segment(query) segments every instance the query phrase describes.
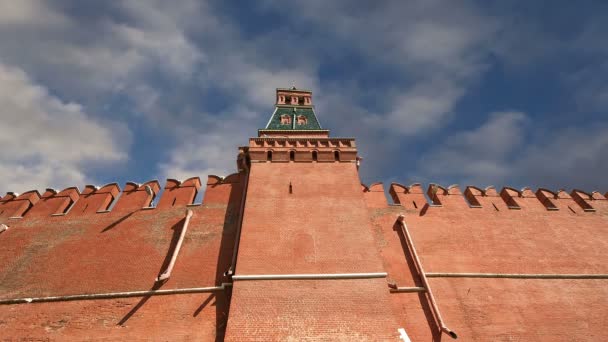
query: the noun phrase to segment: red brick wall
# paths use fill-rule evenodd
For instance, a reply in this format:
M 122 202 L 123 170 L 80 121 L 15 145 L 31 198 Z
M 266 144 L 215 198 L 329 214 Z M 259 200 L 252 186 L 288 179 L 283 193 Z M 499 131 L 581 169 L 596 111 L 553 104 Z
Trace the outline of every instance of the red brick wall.
M 383 272 L 381 260 L 376 249 L 355 163 L 281 163 L 252 163 L 236 270 L 236 275 L 267 274 L 353 273 Z M 232 306 L 227 334 L 228 340 L 284 340 L 290 338 L 297 340 L 311 337 L 328 340 L 344 339 L 381 340 L 389 337 L 397 339 L 397 327 L 389 307 L 387 286 L 384 279 L 345 280 L 235 281 Z
M 218 286 L 230 280 L 223 275 L 230 265 L 238 219 L 242 187 L 240 176 L 236 175 L 231 182 L 217 182 L 208 189 L 207 200 L 201 205 L 188 207 L 193 213 L 182 247 L 170 279 L 160 286 L 155 286 L 155 278 L 165 270 L 183 226 L 187 204 L 195 197 L 191 183 L 178 186 L 174 184 L 163 195 L 171 198 L 160 199 L 158 209 L 140 209 L 148 201 L 146 191 L 131 189 L 130 196 L 121 196 L 123 209 L 84 215 L 78 210 L 62 216 L 41 215 L 34 204 L 31 217 L 27 212 L 22 219 L 2 219 L 11 227 L 0 235 L 0 299 L 133 291 Z M 229 293 L 220 292 L 157 297 L 65 302 L 0 305 L 0 322 L 3 337 L 18 338 L 24 337 L 57 339 L 88 339 L 95 336 L 113 339 L 154 339 L 163 340 L 187 337 L 197 340 L 215 338 L 217 328 L 221 337 L 225 328 L 228 313 Z M 38 202 L 47 209 L 49 200 Z M 224 196 L 212 196 L 220 192 Z
M 235 281 L 226 341 L 298 341 L 307 340 L 330 341 L 398 341 L 398 330 L 390 309 L 390 302 L 386 292 L 386 279 L 378 279 L 324 280 L 293 280 Z
M 436 192 L 442 207 L 424 206 L 414 209 L 412 201 L 421 199 L 414 186 L 412 193 L 404 193 L 403 188 L 398 187 L 392 191 L 405 206 L 369 207 L 377 244 L 390 280 L 401 286 L 422 286 L 411 257 L 404 247 L 403 237 L 394 224 L 398 213 L 405 213 L 405 220 L 426 272 L 519 273 L 563 274 L 570 273 L 608 274 L 608 255 L 605 251 L 608 244 L 608 214 L 601 200 L 591 202 L 598 212 L 585 212 L 571 199 L 552 199 L 559 211 L 548 211 L 534 195 L 515 198 L 522 210 L 508 209 L 501 197 L 482 196 L 478 199 L 483 208 L 470 208 L 457 189 Z M 608 280 L 473 279 L 469 278 L 429 278 L 443 317 L 449 328 L 457 332 L 461 340 L 534 341 L 596 341 L 608 339 L 608 335 L 604 328 L 608 323 Z M 431 340 L 433 334 L 439 334 L 426 297 L 418 293 L 393 293 L 391 299 L 395 316 L 413 340 Z
M 388 272 L 388 279 L 236 281 L 232 290 L 209 293 L 65 302 L 0 305 L 0 337 L 15 340 L 222 340 L 226 329 L 227 340 L 397 340 L 397 329 L 404 327 L 413 341 L 448 340 L 439 331 L 424 293 L 389 293 L 388 282 L 403 286 L 422 286 L 395 220 L 402 212 L 426 272 L 521 273 L 571 273 L 608 274 L 608 200 L 600 194 L 503 189 L 449 188 L 393 185 L 389 191 L 398 204 L 387 203 L 382 184 L 361 186 L 354 162 L 275 162 L 252 164 L 236 274 L 276 274 Z M 59 192 L 29 192 L 17 197 L 6 195 L 0 201 L 0 222 L 11 227 L 0 235 L 0 299 L 109 292 L 149 290 L 160 272 L 164 271 L 183 223 L 186 209 L 201 185 L 195 178 L 183 183 L 169 181 L 155 209 L 142 209 L 152 198 L 141 185 L 129 184 L 121 195 L 115 183 L 97 190 L 88 186 L 81 195 L 74 188 Z M 608 280 L 572 280 L 429 278 L 445 323 L 465 341 L 608 341 Z M 209 177 L 202 206 L 189 206 L 194 213 L 172 276 L 160 289 L 217 286 L 229 280 L 224 274 L 231 262 L 239 218 L 240 202 L 245 180 L 243 172 L 223 178 Z M 147 183 L 155 193 L 161 188 L 157 182 Z M 118 202 L 110 212 L 96 213 L 109 207 L 112 201 Z M 481 206 L 471 209 L 464 196 Z M 426 202 L 432 196 L 434 205 Z

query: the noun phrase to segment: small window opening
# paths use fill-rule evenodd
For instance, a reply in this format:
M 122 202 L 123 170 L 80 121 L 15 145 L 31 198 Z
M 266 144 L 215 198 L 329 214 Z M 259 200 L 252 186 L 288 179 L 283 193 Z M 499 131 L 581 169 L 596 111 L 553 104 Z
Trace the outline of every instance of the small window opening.
M 312 153 L 312 157 L 313 161 L 316 161 L 314 162 L 318 161 L 318 155 L 317 151 L 313 151 Z
M 493 206 L 496 211 L 499 211 L 498 207 L 493 203 L 492 204 Z
M 576 213 L 575 209 L 574 211 L 569 205 L 568 207 L 572 213 Z
M 287 125 L 291 124 L 291 116 L 286 114 L 285 114 L 280 117 L 280 121 L 281 125 Z
M 172 202 L 172 205 L 170 206 L 174 206 L 176 202 L 176 197 L 175 197 Z
M 307 118 L 303 115 L 299 115 L 296 120 L 296 123 L 299 125 L 306 125 L 307 123 Z
M 272 161 L 272 151 L 268 151 L 267 154 L 267 161 Z
M 86 204 L 85 205 L 85 206 L 82 211 L 83 212 L 85 212 L 88 207 L 88 203 Z M 0 212 L 1 214 L 1 210 Z
M 334 151 L 334 160 L 336 161 L 340 161 L 340 152 L 338 151 Z
M 291 181 L 290 180 L 289 187 L 289 194 L 292 194 L 293 193 L 293 189 Z
M 290 156 L 290 161 L 293 161 L 291 162 L 295 161 L 295 151 L 290 151 L 289 158 Z
M 415 201 L 412 201 L 414 208 L 417 209 L 418 207 Z

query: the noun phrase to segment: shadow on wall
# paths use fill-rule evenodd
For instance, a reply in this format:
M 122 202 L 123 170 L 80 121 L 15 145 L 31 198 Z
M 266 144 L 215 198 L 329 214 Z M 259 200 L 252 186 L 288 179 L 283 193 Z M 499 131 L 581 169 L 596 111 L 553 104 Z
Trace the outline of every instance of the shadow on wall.
M 244 175 L 236 174 L 217 184 L 208 185 L 207 191 L 212 191 L 217 187 L 230 187 L 227 204 L 224 199 L 217 203 L 203 203 L 203 205 L 226 204 L 226 208 L 215 274 L 215 286 L 230 282 L 230 277 L 224 274 L 231 266 L 240 212 L 244 179 Z M 207 293 L 202 293 L 202 302 L 192 314 L 192 317 L 198 317 L 208 306 L 215 306 L 216 341 L 223 341 L 227 324 L 231 293 L 231 287 L 227 287 L 222 291 Z M 166 269 L 176 248 L 185 222 L 185 217 L 172 226 L 173 233 L 171 241 L 164 260 L 157 274 L 162 274 Z M 146 295 L 116 324 L 123 327 L 146 303 L 153 295 Z M 103 233 L 116 227 L 136 212 L 131 212 L 104 228 Z M 153 291 L 161 289 L 167 280 L 155 282 L 149 290 Z M 199 215 L 205 215 L 205 209 L 198 211 Z
M 130 212 L 111 224 L 104 228 L 101 232 L 102 233 L 106 232 L 114 228 L 124 221 L 126 220 L 134 214 L 136 212 Z
M 171 241 L 167 252 L 164 260 L 158 273 L 159 277 L 163 271 L 167 268 L 171 260 L 171 258 L 176 247 L 185 221 L 185 217 L 178 222 L 172 226 L 173 233 Z M 153 295 L 147 295 L 142 298 L 116 325 L 123 326 Z M 150 289 L 152 291 L 160 289 L 168 280 L 164 280 L 162 281 L 156 281 Z M 123 221 L 128 217 L 134 213 L 132 212 L 117 221 L 113 224 L 107 227 L 114 227 L 119 223 Z M 107 228 L 101 232 L 108 230 Z
M 225 273 L 231 267 L 234 250 L 237 231 L 240 220 L 241 201 L 243 200 L 243 195 L 245 178 L 244 174 L 238 174 L 238 182 L 232 183 L 228 203 L 225 214 L 219 253 L 218 256 L 216 274 L 216 284 L 220 284 L 229 280 Z M 216 341 L 223 341 L 225 334 L 228 318 L 232 288 L 230 287 L 224 291 L 217 294 L 215 303 L 216 309 Z M 230 180 L 230 176 L 225 180 Z

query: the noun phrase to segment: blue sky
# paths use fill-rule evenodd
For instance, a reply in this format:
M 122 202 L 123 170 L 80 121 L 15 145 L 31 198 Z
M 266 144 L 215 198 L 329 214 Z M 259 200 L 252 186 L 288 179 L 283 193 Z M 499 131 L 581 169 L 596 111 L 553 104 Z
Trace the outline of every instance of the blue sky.
M 272 111 L 275 87 L 295 86 L 312 89 L 319 121 L 336 136 L 356 137 L 363 160 L 361 175 L 365 184 L 378 181 L 408 184 L 416 182 L 486 186 L 541 187 L 608 191 L 608 151 L 608 3 L 604 1 L 433 1 L 259 1 L 255 2 L 130 0 L 122 1 L 66 1 L 0 0 L 0 192 L 97 184 L 199 176 L 205 180 L 208 174 L 226 175 L 235 171 L 236 149 L 265 124 Z

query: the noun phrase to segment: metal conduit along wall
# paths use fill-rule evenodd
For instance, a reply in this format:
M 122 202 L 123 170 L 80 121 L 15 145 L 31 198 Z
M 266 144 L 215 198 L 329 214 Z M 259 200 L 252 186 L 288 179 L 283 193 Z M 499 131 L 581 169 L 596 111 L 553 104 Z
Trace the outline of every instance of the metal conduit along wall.
M 225 290 L 228 287 L 233 285 L 230 283 L 222 283 L 222 286 L 206 287 L 157 290 L 131 291 L 107 293 L 85 294 L 68 295 L 62 296 L 57 296 L 22 298 L 4 299 L 0 300 L 0 305 L 20 304 L 42 302 L 56 302 L 82 300 L 109 299 L 120 298 L 137 297 L 150 296 L 201 293 L 205 293 Z
M 429 301 L 434 312 L 441 331 L 447 334 L 454 339 L 457 339 L 457 334 L 446 326 L 441 315 L 437 304 L 431 289 L 424 270 L 421 263 L 416 250 L 412 239 L 405 223 L 405 216 L 402 214 L 398 216 L 397 223 L 401 226 L 403 234 L 406 240 L 407 245 L 413 257 L 416 267 L 417 268 L 427 294 Z

